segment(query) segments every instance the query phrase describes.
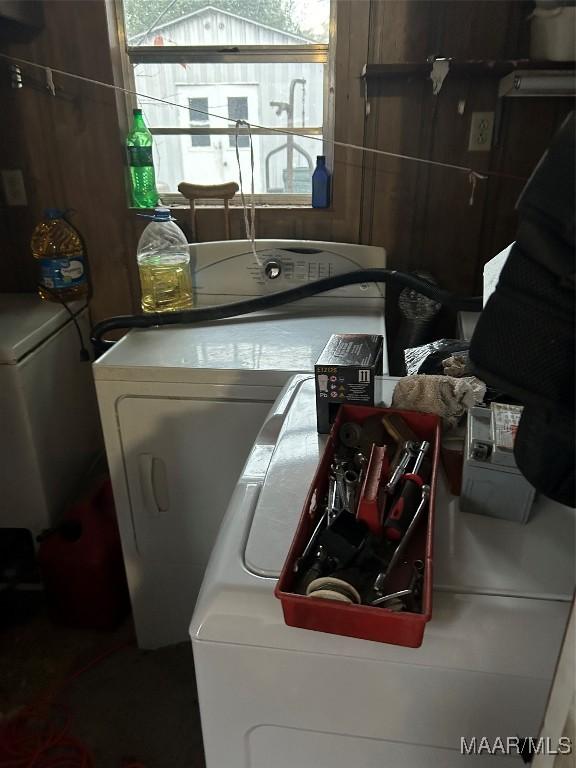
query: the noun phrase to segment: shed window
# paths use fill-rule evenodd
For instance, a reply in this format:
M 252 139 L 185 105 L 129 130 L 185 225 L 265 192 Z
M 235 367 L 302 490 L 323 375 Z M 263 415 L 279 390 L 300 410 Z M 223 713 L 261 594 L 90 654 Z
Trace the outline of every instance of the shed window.
M 189 120 L 191 126 L 209 125 L 208 112 L 208 99 L 202 97 L 198 98 L 188 98 L 189 108 Z M 191 134 L 191 143 L 193 147 L 203 147 L 210 146 L 211 143 L 209 134 Z
M 248 99 L 245 97 L 228 97 L 228 116 L 232 121 L 243 120 L 248 120 Z M 249 136 L 244 133 L 239 135 L 238 136 L 238 147 L 249 147 Z M 236 147 L 236 140 L 235 136 L 229 136 L 229 146 Z

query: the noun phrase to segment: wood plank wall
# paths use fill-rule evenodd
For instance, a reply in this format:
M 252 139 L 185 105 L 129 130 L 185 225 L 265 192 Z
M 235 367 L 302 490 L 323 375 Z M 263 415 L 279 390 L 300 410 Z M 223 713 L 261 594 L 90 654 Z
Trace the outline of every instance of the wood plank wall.
M 524 181 L 494 177 L 476 184 L 473 206 L 469 204 L 471 189 L 467 174 L 372 155 L 365 163 L 361 241 L 386 246 L 390 264 L 399 269 L 422 269 L 432 273 L 446 288 L 467 293 L 480 290 L 483 263 L 513 240 L 516 224 L 514 206 Z M 462 78 L 448 75 L 438 96 L 433 95 L 430 81 L 421 76 L 378 80 L 369 83 L 370 114 L 366 121 L 366 144 L 372 147 L 462 165 L 477 170 L 527 178 L 572 105 L 571 99 L 497 99 L 498 77 L 470 75 Z M 463 60 L 498 60 L 528 56 L 528 17 L 531 3 L 519 2 L 372 2 L 368 62 L 375 64 L 422 61 L 432 54 Z M 500 110 L 499 125 L 492 152 L 467 152 L 471 112 Z
M 489 153 L 467 153 L 470 113 L 496 109 L 496 78 L 447 79 L 438 97 L 432 95 L 430 82 L 420 78 L 369 83 L 370 116 L 364 117 L 364 86 L 360 76 L 363 64 L 423 60 L 431 54 L 470 59 L 502 58 L 527 54 L 527 3 L 503 0 L 469 2 L 429 0 L 338 0 L 335 139 L 405 153 L 527 177 L 571 105 L 565 100 L 510 99 L 504 102 L 497 145 Z M 54 74 L 61 97 L 51 98 L 43 88 L 43 74 L 24 68 L 25 88 L 12 91 L 5 62 L 0 60 L 0 96 L 3 116 L 0 122 L 0 168 L 22 168 L 30 203 L 27 208 L 0 207 L 0 291 L 33 290 L 35 275 L 28 248 L 30 232 L 46 206 L 74 207 L 75 219 L 88 244 L 94 290 L 92 309 L 94 319 L 138 309 L 139 290 L 134 251 L 143 225 L 127 207 L 122 134 L 113 92 Z M 523 183 L 493 178 L 477 185 L 473 207 L 468 204 L 470 189 L 466 175 L 337 148 L 334 160 L 334 200 L 330 210 L 265 208 L 257 212 L 258 236 L 373 243 L 387 247 L 389 264 L 397 268 L 426 269 L 448 288 L 464 292 L 477 291 L 483 262 L 512 239 L 515 227 L 514 204 Z M 112 83 L 117 50 L 111 49 L 107 23 L 111 0 L 45 0 L 45 27 L 32 41 L 0 43 L 0 50 Z M 200 213 L 198 232 L 200 240 L 221 239 L 221 212 L 209 208 Z M 232 237 L 243 237 L 241 211 L 232 211 Z M 187 212 L 177 214 L 186 229 Z M 29 77 L 38 82 L 40 90 L 25 81 Z M 464 102 L 464 114 L 458 114 L 458 103 Z
M 76 212 L 72 218 L 87 242 L 94 289 L 94 305 L 108 311 L 129 311 L 136 306 L 137 276 L 131 268 L 132 260 L 127 257 L 131 249 L 125 222 L 126 203 L 123 149 L 113 91 L 53 74 L 59 95 L 53 98 L 46 89 L 43 71 L 22 67 L 24 86 L 20 91 L 9 88 L 6 62 L 0 62 L 2 72 L 0 97 L 3 105 L 0 168 L 18 168 L 23 171 L 29 206 L 22 208 L 0 208 L 0 289 L 5 290 L 33 290 L 35 280 L 35 267 L 30 257 L 29 242 L 31 231 L 46 207 L 73 208 Z M 113 78 L 104 2 L 48 2 L 44 4 L 45 26 L 31 41 L 5 43 L 1 49 L 13 55 L 108 82 Z

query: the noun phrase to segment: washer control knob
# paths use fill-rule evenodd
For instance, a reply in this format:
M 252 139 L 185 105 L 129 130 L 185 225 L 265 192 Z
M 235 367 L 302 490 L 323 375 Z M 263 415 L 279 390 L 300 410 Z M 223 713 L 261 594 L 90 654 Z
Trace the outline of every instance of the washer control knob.
M 277 279 L 281 275 L 282 269 L 280 262 L 272 260 L 267 262 L 264 268 L 265 273 L 267 278 L 271 280 Z

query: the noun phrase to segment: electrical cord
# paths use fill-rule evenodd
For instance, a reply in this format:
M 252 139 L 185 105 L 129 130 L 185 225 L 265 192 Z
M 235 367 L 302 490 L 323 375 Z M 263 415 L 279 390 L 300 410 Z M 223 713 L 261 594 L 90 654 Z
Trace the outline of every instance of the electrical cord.
M 482 297 L 460 297 L 445 290 L 416 275 L 383 268 L 375 268 L 354 271 L 330 277 L 285 291 L 224 305 L 219 305 L 170 313 L 157 313 L 115 316 L 100 322 L 92 328 L 91 339 L 97 356 L 116 343 L 103 338 L 105 334 L 118 329 L 141 328 L 168 325 L 201 323 L 229 318 L 253 313 L 301 300 L 334 289 L 349 285 L 375 282 L 401 288 L 411 288 L 455 311 L 480 311 L 482 307 Z
M 83 362 L 90 362 L 90 354 L 84 343 L 84 339 L 76 315 L 70 308 L 65 300 L 61 297 L 57 291 L 50 288 L 43 284 L 38 284 L 38 287 L 50 294 L 54 299 L 60 303 L 69 315 L 76 329 L 79 338 L 80 346 L 80 360 Z
M 6 768 L 96 768 L 94 758 L 89 748 L 80 740 L 72 735 L 73 717 L 68 708 L 55 701 L 67 686 L 84 673 L 119 651 L 131 646 L 132 642 L 126 642 L 111 648 L 96 657 L 65 679 L 61 685 L 40 696 L 34 704 L 24 707 L 11 716 L 6 716 L 0 719 L 0 765 Z M 124 758 L 121 763 L 121 768 L 145 768 L 144 764 L 131 758 Z M 60 712 L 55 718 L 55 710 Z

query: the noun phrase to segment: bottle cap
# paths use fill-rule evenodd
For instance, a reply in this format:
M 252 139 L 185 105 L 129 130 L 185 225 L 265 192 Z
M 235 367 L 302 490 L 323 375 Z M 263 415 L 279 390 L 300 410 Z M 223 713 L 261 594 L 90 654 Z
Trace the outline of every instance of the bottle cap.
M 142 109 L 138 108 L 135 108 L 131 111 L 133 111 L 133 115 L 141 115 L 142 113 Z
M 155 220 L 172 220 L 170 209 L 166 207 L 156 207 L 154 210 L 154 216 Z
M 46 219 L 53 220 L 63 218 L 64 213 L 61 209 L 53 208 L 47 208 L 44 212 L 44 216 Z
M 154 209 L 154 215 L 144 214 L 136 214 L 140 217 L 147 218 L 158 222 L 171 221 L 177 220 L 171 216 L 171 212 L 169 208 L 163 206 L 159 206 Z
M 317 156 L 317 163 L 325 163 L 326 157 L 322 155 L 318 155 L 320 156 Z

